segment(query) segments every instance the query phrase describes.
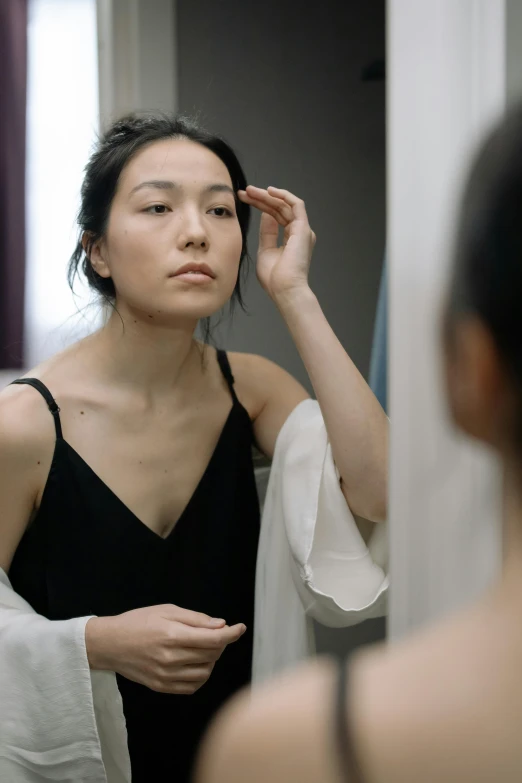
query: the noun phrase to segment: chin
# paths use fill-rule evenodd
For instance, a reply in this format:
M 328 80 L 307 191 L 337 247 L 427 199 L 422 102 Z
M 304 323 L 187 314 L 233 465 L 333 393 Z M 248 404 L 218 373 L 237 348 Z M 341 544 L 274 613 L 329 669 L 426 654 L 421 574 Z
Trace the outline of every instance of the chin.
M 174 326 L 181 321 L 195 323 L 202 319 L 207 318 L 217 313 L 230 301 L 233 291 L 215 290 L 204 290 L 201 285 L 193 290 L 175 290 L 162 288 L 154 291 L 141 291 L 141 296 L 121 297 L 120 306 L 123 313 L 125 310 L 139 314 L 140 321 L 153 322 L 166 326 Z
M 145 308 L 145 312 L 151 313 L 156 322 L 160 322 L 165 325 L 175 325 L 181 321 L 194 322 L 207 318 L 216 314 L 224 307 L 229 300 L 221 301 L 223 300 L 216 301 L 216 297 L 199 297 L 200 301 L 185 301 L 182 303 L 173 303 L 172 301 L 162 304 L 156 302 L 153 308 L 149 310 Z

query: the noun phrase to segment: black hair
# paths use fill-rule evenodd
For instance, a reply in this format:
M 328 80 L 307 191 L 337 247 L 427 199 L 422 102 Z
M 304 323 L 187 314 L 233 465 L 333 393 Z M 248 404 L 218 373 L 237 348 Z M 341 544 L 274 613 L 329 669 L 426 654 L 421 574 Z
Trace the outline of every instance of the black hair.
M 449 340 L 454 322 L 459 315 L 472 314 L 478 316 L 488 329 L 496 345 L 504 367 L 517 393 L 519 408 L 518 440 L 522 444 L 522 104 L 512 110 L 490 133 L 475 159 L 463 196 L 455 246 L 454 261 L 446 318 Z
M 236 302 L 245 310 L 241 287 L 241 277 L 248 257 L 247 238 L 250 221 L 250 206 L 237 199 L 237 191 L 246 189 L 246 178 L 236 154 L 225 140 L 202 129 L 194 119 L 183 116 L 172 116 L 160 113 L 132 113 L 116 121 L 100 138 L 87 164 L 81 191 L 81 204 L 77 218 L 80 234 L 76 247 L 69 261 L 68 272 L 69 286 L 73 289 L 76 276 L 81 269 L 91 289 L 98 293 L 103 300 L 114 306 L 116 292 L 112 278 L 103 278 L 95 270 L 90 261 L 91 246 L 106 233 L 111 207 L 121 175 L 125 167 L 136 154 L 146 146 L 165 139 L 187 139 L 208 148 L 224 163 L 230 175 L 235 194 L 237 216 L 243 238 L 238 277 L 230 304 L 232 311 Z M 210 319 L 206 318 L 204 329 L 206 340 L 210 334 Z M 88 237 L 85 251 L 81 240 L 84 233 Z

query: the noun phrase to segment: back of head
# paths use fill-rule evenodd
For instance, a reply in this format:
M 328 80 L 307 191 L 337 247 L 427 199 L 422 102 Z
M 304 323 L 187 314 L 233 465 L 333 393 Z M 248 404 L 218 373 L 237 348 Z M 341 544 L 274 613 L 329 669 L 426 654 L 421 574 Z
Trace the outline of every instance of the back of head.
M 446 317 L 449 339 L 458 320 L 470 316 L 481 322 L 492 338 L 502 370 L 515 393 L 517 410 L 515 426 L 518 448 L 522 447 L 522 105 L 511 112 L 491 132 L 476 157 L 463 195 Z

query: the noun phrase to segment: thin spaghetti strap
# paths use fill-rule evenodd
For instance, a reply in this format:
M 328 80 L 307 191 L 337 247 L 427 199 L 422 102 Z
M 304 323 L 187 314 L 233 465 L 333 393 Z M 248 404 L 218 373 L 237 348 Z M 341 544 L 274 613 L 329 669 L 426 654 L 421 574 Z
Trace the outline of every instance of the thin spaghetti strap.
M 232 373 L 230 365 L 226 351 L 222 350 L 217 350 L 217 356 L 220 368 L 229 388 L 234 401 L 235 402 L 239 402 L 234 388 L 234 377 Z
M 339 660 L 338 669 L 338 675 L 336 679 L 335 708 L 335 739 L 342 772 L 342 779 L 348 783 L 364 783 L 363 777 L 357 762 L 352 733 L 349 723 L 348 695 L 347 691 L 348 671 L 347 659 L 343 657 Z
M 61 423 L 59 413 L 60 409 L 49 390 L 39 379 L 33 378 L 24 378 L 13 381 L 11 385 L 16 384 L 32 386 L 34 388 L 40 393 L 45 400 L 54 419 L 56 434 L 57 439 L 63 439 Z

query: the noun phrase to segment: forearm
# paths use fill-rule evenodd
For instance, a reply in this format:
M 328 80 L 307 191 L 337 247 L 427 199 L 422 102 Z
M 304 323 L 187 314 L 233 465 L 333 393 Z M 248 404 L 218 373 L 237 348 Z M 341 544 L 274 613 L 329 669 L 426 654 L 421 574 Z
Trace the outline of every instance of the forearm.
M 332 330 L 315 295 L 308 287 L 278 298 L 276 304 L 289 329 L 307 371 L 323 415 L 334 459 L 342 479 L 343 491 L 353 513 L 374 521 L 383 521 L 386 517 L 387 496 L 388 420 L 381 406 Z

